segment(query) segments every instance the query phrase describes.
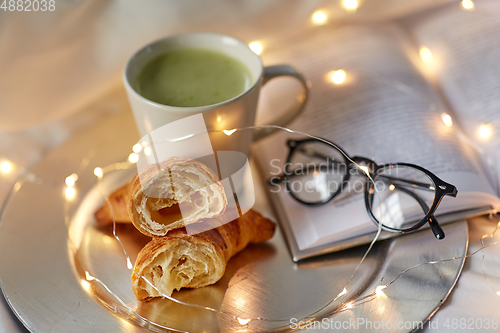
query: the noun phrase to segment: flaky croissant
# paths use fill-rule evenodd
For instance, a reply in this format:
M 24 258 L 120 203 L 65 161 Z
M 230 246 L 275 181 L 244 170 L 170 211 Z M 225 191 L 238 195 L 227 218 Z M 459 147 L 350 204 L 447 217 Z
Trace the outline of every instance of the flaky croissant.
M 165 236 L 168 231 L 198 222 L 202 219 L 215 217 L 223 214 L 227 205 L 227 201 L 223 187 L 216 174 L 203 163 L 187 158 L 173 157 L 157 165 L 151 165 L 141 171 L 140 175 L 136 176 L 132 182 L 129 199 L 127 203 L 128 212 L 134 226 L 142 233 L 149 236 Z
M 113 219 L 117 223 L 131 223 L 127 208 L 127 203 L 129 199 L 130 195 L 130 189 L 133 181 L 129 181 L 127 184 L 112 193 L 111 194 L 100 208 L 95 212 L 94 216 L 96 221 L 98 225 L 103 226 L 108 225 L 113 223 Z
M 195 160 L 184 158 L 173 157 L 157 165 L 151 165 L 144 169 L 127 184 L 110 195 L 105 203 L 96 211 L 95 216 L 98 225 L 106 225 L 112 223 L 114 218 L 115 222 L 120 223 L 132 222 L 139 231 L 148 236 L 165 236 L 168 231 L 194 223 L 206 218 L 212 218 L 223 214 L 227 205 L 227 201 L 223 187 L 215 173 L 204 164 Z
M 173 290 L 179 290 L 184 287 L 195 288 L 211 285 L 216 282 L 223 276 L 228 260 L 234 255 L 246 247 L 250 243 L 262 242 L 271 238 L 275 230 L 275 224 L 253 210 L 249 210 L 244 215 L 233 221 L 215 228 L 198 234 L 188 235 L 185 228 L 178 229 L 170 231 L 166 237 L 156 237 L 143 248 L 138 255 L 132 276 L 133 291 L 137 299 L 142 301 L 161 296 L 159 292 L 139 276 L 143 276 L 150 282 L 163 294 L 170 296 Z M 201 223 L 218 223 L 217 219 L 209 219 Z

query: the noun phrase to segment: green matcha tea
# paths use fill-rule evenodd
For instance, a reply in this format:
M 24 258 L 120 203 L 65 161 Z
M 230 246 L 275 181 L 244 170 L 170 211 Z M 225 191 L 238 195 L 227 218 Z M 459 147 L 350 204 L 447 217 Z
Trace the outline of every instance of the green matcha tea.
M 152 101 L 166 105 L 184 107 L 192 107 L 216 104 L 230 99 L 240 94 L 249 88 L 252 82 L 251 74 L 247 67 L 239 61 L 225 54 L 207 49 L 189 48 L 168 52 L 153 59 L 144 66 L 137 78 L 134 88 L 142 96 Z

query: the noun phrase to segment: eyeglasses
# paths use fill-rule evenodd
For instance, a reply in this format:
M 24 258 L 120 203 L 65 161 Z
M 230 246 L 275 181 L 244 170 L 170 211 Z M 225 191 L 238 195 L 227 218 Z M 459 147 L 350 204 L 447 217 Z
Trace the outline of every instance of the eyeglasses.
M 312 139 L 288 140 L 287 144 L 290 150 L 284 169 L 283 175 L 273 177 L 268 181 L 271 186 L 284 182 L 288 191 L 294 199 L 306 205 L 319 205 L 327 203 L 349 187 L 354 190 L 364 191 L 365 207 L 370 217 L 375 224 L 380 225 L 383 230 L 405 234 L 416 231 L 427 223 L 437 239 L 443 239 L 445 235 L 434 214 L 444 195 L 455 197 L 457 193 L 456 187 L 445 182 L 429 171 L 417 165 L 406 163 L 393 163 L 379 165 L 367 158 L 355 156 L 351 158 L 338 146 L 327 140 Z M 357 183 L 352 181 L 351 176 L 362 176 L 361 181 Z

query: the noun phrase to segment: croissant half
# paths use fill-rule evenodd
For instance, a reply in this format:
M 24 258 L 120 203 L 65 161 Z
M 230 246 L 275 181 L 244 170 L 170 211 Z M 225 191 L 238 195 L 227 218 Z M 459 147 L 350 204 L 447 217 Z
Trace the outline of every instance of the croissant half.
M 115 221 L 117 223 L 131 223 L 127 208 L 127 203 L 130 196 L 130 189 L 133 181 L 129 181 L 127 184 L 115 191 L 111 194 L 100 208 L 95 212 L 94 216 L 96 221 L 98 225 L 103 226 L 111 224 Z
M 192 159 L 173 157 L 157 165 L 149 166 L 133 179 L 127 204 L 128 213 L 135 227 L 144 234 L 150 236 L 165 236 L 168 231 L 194 223 L 206 218 L 213 218 L 224 213 L 227 203 L 223 186 L 214 172 L 205 165 Z
M 250 210 L 241 217 L 233 221 L 215 228 L 198 234 L 188 235 L 184 228 L 171 231 L 164 237 L 156 237 L 143 248 L 138 255 L 131 279 L 134 293 L 137 299 L 143 301 L 164 294 L 170 296 L 174 289 L 179 290 L 184 287 L 195 288 L 211 285 L 216 282 L 223 276 L 228 260 L 234 255 L 246 247 L 250 243 L 262 242 L 271 238 L 275 230 L 275 224 L 253 210 Z M 159 290 L 161 294 L 147 282 L 139 276 L 143 276 Z M 217 223 L 217 219 L 203 221 L 202 223 Z

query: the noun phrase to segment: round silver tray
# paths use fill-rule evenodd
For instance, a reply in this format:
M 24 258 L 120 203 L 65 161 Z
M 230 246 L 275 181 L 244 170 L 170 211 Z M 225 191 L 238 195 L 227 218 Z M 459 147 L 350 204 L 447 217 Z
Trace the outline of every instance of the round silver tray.
M 429 230 L 410 235 L 378 242 L 354 276 L 344 296 L 310 317 L 306 317 L 329 303 L 344 287 L 368 247 L 363 246 L 294 263 L 279 228 L 271 241 L 252 245 L 230 260 L 224 277 L 211 287 L 174 292 L 173 296 L 180 300 L 221 309 L 223 314 L 183 306 L 164 299 L 158 299 L 145 303 L 136 302 L 131 289 L 130 274 L 121 246 L 113 237 L 112 228 L 96 228 L 92 214 L 104 200 L 97 187 L 93 169 L 126 159 L 138 137 L 130 112 L 123 112 L 106 118 L 50 153 L 32 172 L 46 181 L 40 183 L 24 182 L 14 190 L 4 209 L 0 229 L 0 283 L 7 301 L 16 315 L 31 332 L 130 332 L 161 331 L 160 327 L 149 323 L 145 318 L 161 325 L 192 332 L 216 332 L 293 331 L 304 318 L 316 323 L 316 331 L 354 331 L 385 332 L 390 322 L 393 332 L 407 332 L 416 330 L 415 323 L 427 321 L 439 308 L 453 289 L 463 267 L 464 259 L 420 266 L 405 273 L 373 300 L 348 308 L 346 304 L 374 292 L 377 286 L 389 282 L 406 269 L 420 263 L 463 256 L 467 252 L 468 236 L 465 220 L 445 226 L 446 238 L 442 241 L 436 241 Z M 133 262 L 138 251 L 149 240 L 129 225 L 119 225 L 116 230 Z M 70 204 L 64 197 L 64 179 L 74 172 L 78 173 L 77 196 Z M 106 184 L 110 189 L 127 180 L 131 171 L 122 171 L 110 176 Z M 268 211 L 268 203 L 260 196 L 254 209 Z M 98 278 L 109 288 L 86 278 L 85 271 Z M 253 320 L 243 325 L 234 318 L 265 318 L 265 320 Z M 262 195 L 262 187 L 255 184 Z

